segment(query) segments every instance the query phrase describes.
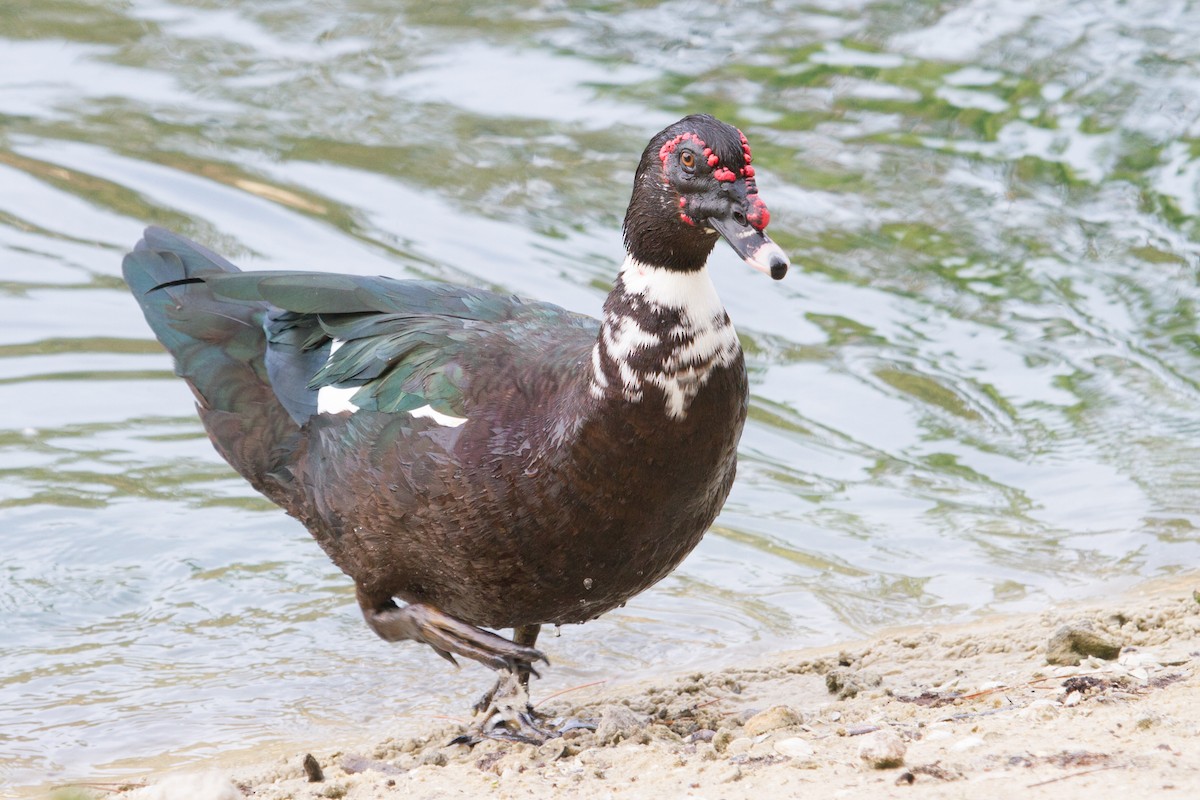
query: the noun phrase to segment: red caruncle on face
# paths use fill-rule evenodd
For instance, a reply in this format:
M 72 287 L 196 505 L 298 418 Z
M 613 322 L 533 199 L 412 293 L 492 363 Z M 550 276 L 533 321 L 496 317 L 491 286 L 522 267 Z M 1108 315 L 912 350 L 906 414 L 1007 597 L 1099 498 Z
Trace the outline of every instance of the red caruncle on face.
M 669 184 L 668 173 L 668 160 L 684 142 L 694 143 L 701 151 L 707 165 L 713 169 L 712 177 L 719 182 L 735 182 L 740 178 L 745 179 L 747 199 L 751 207 L 747 217 L 748 223 L 761 232 L 769 224 L 770 214 L 765 204 L 757 195 L 757 190 L 754 179 L 756 170 L 750 165 L 752 158 L 750 146 L 743 133 L 738 129 L 744 163 L 736 172 L 730 168 L 721 164 L 719 156 L 695 132 L 685 132 L 662 144 L 658 154 L 662 167 L 662 176 L 665 184 Z M 695 225 L 695 221 L 686 213 L 687 201 L 686 196 L 679 196 L 679 219 L 689 225 Z

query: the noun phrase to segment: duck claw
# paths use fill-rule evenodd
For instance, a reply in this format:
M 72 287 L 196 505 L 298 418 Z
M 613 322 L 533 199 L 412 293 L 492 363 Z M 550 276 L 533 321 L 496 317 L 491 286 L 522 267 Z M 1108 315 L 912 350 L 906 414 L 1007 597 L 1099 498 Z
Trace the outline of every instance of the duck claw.
M 535 648 L 516 643 L 498 635 L 461 621 L 429 605 L 415 604 L 399 607 L 390 604 L 381 608 L 364 608 L 364 616 L 371 627 L 380 637 L 388 641 L 415 640 L 429 645 L 441 656 L 457 666 L 455 655 L 471 659 L 495 670 L 538 675 L 532 664 L 538 661 L 549 663 L 545 655 Z

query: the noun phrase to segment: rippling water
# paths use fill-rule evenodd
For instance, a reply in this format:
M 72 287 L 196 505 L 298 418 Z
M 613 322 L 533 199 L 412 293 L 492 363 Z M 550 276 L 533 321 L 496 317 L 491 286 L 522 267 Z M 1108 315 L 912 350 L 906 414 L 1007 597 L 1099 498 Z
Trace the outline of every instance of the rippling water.
M 714 276 L 748 353 L 753 397 L 738 484 L 714 531 L 674 575 L 621 610 L 545 643 L 555 665 L 537 690 L 834 639 L 880 626 L 1027 608 L 1195 565 L 1200 554 L 1200 287 L 1200 15 L 1186 2 L 843 2 L 445 3 L 8 0 L 0 10 L 0 410 L 0 780 L 15 789 L 49 781 L 128 774 L 141 758 L 183 763 L 235 748 L 385 729 L 407 718 L 459 712 L 489 677 L 474 665 L 454 674 L 424 648 L 383 644 L 361 623 L 350 586 L 297 524 L 254 494 L 212 451 L 179 381 L 119 278 L 119 259 L 149 222 L 176 228 L 252 268 L 294 267 L 433 278 L 488 285 L 596 313 L 621 257 L 619 227 L 637 158 L 649 134 L 687 112 L 708 111 L 740 125 L 751 139 L 774 235 L 801 266 L 779 285 L 749 272 L 720 246 Z

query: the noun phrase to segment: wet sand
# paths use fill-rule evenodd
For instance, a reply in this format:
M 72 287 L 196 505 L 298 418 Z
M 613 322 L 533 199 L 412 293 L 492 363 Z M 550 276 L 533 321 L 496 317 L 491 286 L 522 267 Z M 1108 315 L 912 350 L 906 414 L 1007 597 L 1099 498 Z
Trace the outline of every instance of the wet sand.
M 998 617 L 952 626 L 910 627 L 831 647 L 782 653 L 754 663 L 708 672 L 689 672 L 621 686 L 590 687 L 547 700 L 538 711 L 598 721 L 596 732 L 576 730 L 540 746 L 487 740 L 473 747 L 448 744 L 462 728 L 431 724 L 421 735 L 356 746 L 301 748 L 268 763 L 180 775 L 149 775 L 141 785 L 104 794 L 135 800 L 171 800 L 431 798 L 683 797 L 736 799 L 798 796 L 972 798 L 1050 797 L 1200 796 L 1200 601 L 1200 573 L 1147 584 L 1130 593 L 1030 615 Z M 310 783 L 302 763 L 309 752 L 321 767 L 323 781 Z

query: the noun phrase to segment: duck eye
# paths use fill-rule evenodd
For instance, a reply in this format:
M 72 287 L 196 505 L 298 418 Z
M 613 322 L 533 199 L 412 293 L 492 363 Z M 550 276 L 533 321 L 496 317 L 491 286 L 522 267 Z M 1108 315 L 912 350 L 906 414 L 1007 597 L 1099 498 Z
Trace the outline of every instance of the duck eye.
M 683 150 L 680 156 L 680 164 L 683 166 L 685 170 L 692 170 L 695 166 L 695 155 L 689 151 Z

